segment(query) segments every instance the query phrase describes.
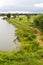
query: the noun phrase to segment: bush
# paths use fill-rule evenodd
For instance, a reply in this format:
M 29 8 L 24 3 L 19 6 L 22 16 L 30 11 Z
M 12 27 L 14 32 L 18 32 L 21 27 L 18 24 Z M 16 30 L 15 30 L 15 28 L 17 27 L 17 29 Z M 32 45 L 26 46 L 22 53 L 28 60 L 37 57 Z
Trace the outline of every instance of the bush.
M 34 22 L 36 26 L 38 26 L 43 29 L 43 15 L 39 15 L 35 17 Z
M 7 18 L 10 18 L 11 16 L 10 12 L 8 15 L 7 13 Z

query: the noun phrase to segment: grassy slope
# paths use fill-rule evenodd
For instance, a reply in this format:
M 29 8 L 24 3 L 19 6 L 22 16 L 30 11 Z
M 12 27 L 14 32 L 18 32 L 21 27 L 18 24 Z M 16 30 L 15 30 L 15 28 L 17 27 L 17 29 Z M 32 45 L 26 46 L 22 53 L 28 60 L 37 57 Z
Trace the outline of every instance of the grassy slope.
M 16 26 L 18 29 L 16 30 L 17 39 L 21 42 L 21 47 L 19 51 L 12 51 L 12 52 L 0 52 L 0 65 L 33 65 L 34 64 L 34 65 L 43 65 L 43 62 L 42 61 L 43 61 L 43 47 L 40 47 L 37 41 L 37 39 L 36 39 L 36 32 L 34 30 L 30 29 L 30 25 L 32 25 L 32 23 L 31 22 L 33 22 L 32 18 L 33 19 L 33 17 L 31 17 L 31 19 L 27 19 L 27 17 L 25 16 L 24 17 L 18 17 L 14 19 L 15 18 L 7 19 L 8 22 L 14 25 L 14 26 Z M 20 20 L 20 18 L 22 19 Z M 32 21 L 30 22 L 30 21 Z

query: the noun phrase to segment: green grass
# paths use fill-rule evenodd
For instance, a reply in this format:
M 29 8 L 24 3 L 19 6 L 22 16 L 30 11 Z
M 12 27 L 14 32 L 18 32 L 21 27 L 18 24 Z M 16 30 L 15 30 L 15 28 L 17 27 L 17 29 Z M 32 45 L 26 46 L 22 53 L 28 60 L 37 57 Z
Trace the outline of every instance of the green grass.
M 17 36 L 17 38 L 21 45 L 20 44 L 20 49 L 18 51 L 14 51 L 14 50 L 10 52 L 11 51 L 7 52 L 4 52 L 0 51 L 0 65 L 43 65 L 43 60 L 42 62 L 43 56 L 43 46 L 41 47 L 38 42 L 36 38 L 36 31 L 35 31 L 29 27 L 33 25 L 34 21 L 33 22 L 34 16 L 30 16 L 30 19 L 27 19 L 27 16 L 19 17 L 21 16 L 14 18 L 6 19 L 8 22 L 9 23 L 18 28 L 17 29 L 15 32 L 17 33 L 15 33 Z

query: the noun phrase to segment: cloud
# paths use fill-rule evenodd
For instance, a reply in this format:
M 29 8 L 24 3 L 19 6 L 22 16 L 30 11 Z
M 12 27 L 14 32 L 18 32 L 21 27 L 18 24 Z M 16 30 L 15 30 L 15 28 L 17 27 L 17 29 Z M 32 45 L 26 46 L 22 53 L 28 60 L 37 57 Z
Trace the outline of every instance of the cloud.
M 35 1 L 31 0 L 0 0 L 0 12 L 13 11 L 27 11 L 38 12 L 36 11 L 41 12 L 43 11 L 43 0 L 33 0 Z M 41 2 L 42 2 L 42 3 L 41 4 Z M 36 3 L 36 4 L 35 5 L 35 3 Z
M 17 1 L 16 3 L 16 0 L 0 0 L 0 8 L 4 7 L 5 6 L 11 6 L 9 5 L 13 6 L 11 5 L 16 5 Z
M 43 3 L 37 3 L 39 4 L 35 4 L 34 6 L 39 8 L 43 8 Z

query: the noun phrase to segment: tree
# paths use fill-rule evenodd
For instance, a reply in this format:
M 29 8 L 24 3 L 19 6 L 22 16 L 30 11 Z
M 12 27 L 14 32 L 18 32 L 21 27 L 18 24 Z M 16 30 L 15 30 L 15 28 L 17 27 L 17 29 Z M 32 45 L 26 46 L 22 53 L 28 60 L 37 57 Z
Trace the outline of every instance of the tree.
M 11 14 L 9 12 L 7 15 L 7 18 L 10 18 L 11 16 Z
M 43 15 L 39 15 L 35 17 L 34 21 L 35 25 L 41 27 L 39 28 L 43 29 Z

